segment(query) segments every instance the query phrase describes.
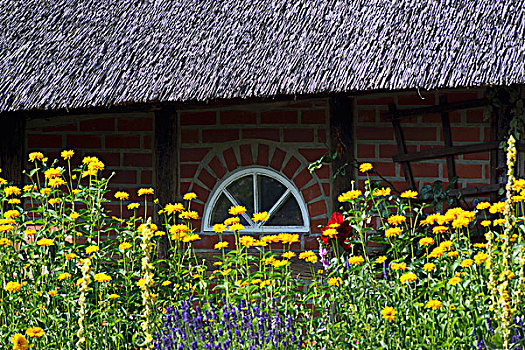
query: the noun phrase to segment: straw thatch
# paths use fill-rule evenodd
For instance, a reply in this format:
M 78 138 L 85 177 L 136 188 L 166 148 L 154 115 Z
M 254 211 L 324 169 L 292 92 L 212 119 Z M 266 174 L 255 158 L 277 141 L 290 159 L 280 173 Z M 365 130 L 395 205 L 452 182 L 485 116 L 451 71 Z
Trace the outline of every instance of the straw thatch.
M 73 108 L 157 101 L 203 101 L 214 99 L 259 97 L 384 89 L 463 87 L 525 83 L 525 0 L 349 0 L 345 1 L 299 0 L 133 0 L 0 0 L 0 111 Z

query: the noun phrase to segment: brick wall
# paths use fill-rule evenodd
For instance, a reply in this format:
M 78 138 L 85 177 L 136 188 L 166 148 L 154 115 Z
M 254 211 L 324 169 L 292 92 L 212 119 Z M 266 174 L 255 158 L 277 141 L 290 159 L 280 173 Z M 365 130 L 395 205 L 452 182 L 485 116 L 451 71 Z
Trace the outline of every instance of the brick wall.
M 438 91 L 420 96 L 416 91 L 403 93 L 373 94 L 357 96 L 354 103 L 356 152 L 356 157 L 359 162 L 373 162 L 377 170 L 400 190 L 406 189 L 406 184 L 400 164 L 392 163 L 392 156 L 398 154 L 397 147 L 391 122 L 381 117 L 388 111 L 388 104 L 392 102 L 396 104 L 400 110 L 434 105 L 439 104 L 440 95 L 446 95 L 449 102 L 455 102 L 483 97 L 483 89 L 469 90 Z M 444 146 L 440 114 L 405 118 L 401 123 L 409 152 L 421 151 Z M 490 141 L 490 121 L 483 121 L 483 108 L 449 112 L 452 131 L 453 145 L 460 145 Z M 459 179 L 460 187 L 477 186 L 490 183 L 489 159 L 489 152 L 483 152 L 456 156 L 456 172 Z M 412 163 L 412 169 L 416 184 L 420 188 L 424 185 L 440 180 L 448 182 L 446 162 L 445 158 Z M 358 175 L 361 188 L 365 177 Z M 380 180 L 377 176 L 373 180 Z

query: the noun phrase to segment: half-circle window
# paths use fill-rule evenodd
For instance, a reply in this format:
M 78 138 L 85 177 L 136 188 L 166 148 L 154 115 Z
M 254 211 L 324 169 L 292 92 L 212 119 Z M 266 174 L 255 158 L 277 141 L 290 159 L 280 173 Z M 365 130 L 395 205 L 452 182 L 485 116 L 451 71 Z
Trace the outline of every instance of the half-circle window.
M 308 213 L 303 199 L 293 183 L 275 171 L 264 168 L 249 168 L 234 172 L 217 185 L 210 198 L 204 210 L 204 231 L 213 231 L 213 224 L 222 223 L 231 215 L 227 212 L 231 206 L 244 206 L 248 211 L 241 216 L 241 222 L 245 227 L 244 232 L 309 232 L 309 226 Z M 252 221 L 252 214 L 267 211 L 270 216 L 269 220 L 263 223 Z

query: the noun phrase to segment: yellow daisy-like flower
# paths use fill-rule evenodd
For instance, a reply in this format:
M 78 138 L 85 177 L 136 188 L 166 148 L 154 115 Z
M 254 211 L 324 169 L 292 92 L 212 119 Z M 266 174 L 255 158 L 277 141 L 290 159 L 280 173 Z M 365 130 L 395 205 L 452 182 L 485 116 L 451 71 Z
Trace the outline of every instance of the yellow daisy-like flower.
M 229 226 L 236 224 L 240 222 L 240 218 L 238 217 L 229 217 L 231 218 L 227 218 L 224 222 L 224 225 Z
M 357 199 L 358 197 L 362 195 L 362 192 L 359 190 L 352 190 L 342 194 L 338 197 L 338 201 L 341 202 L 347 202 L 351 200 Z
M 58 295 L 58 291 L 56 290 L 52 290 L 47 293 L 50 297 L 54 297 Z
M 378 256 L 380 257 L 376 258 L 375 262 L 376 264 L 380 264 L 384 263 L 387 259 L 387 257 L 385 256 Z
M 72 212 L 71 214 L 70 212 L 69 218 L 72 220 L 76 220 L 80 215 L 80 214 L 76 212 Z
M 462 281 L 461 278 L 457 277 L 451 277 L 453 278 L 449 279 L 448 283 L 453 286 L 461 282 Z
M 444 233 L 448 230 L 446 226 L 435 226 L 432 230 L 434 234 L 440 234 Z
M 41 327 L 29 327 L 26 331 L 26 335 L 30 337 L 31 338 L 39 338 L 43 336 L 44 336 L 45 332 L 44 331 Z
M 353 256 L 348 258 L 348 263 L 351 265 L 359 265 L 363 263 L 364 263 L 364 258 L 361 256 Z
M 425 306 L 426 308 L 437 309 L 441 308 L 443 306 L 441 301 L 437 300 L 429 300 L 426 304 Z
M 167 286 L 171 284 L 172 282 L 168 280 L 164 281 L 160 284 L 163 286 Z
M 201 239 L 200 235 L 196 234 L 191 234 L 193 235 L 187 235 L 182 238 L 182 240 L 184 243 L 188 243 L 199 240 Z
M 500 218 L 502 219 L 496 219 L 493 221 L 493 225 L 496 226 L 503 226 L 505 224 L 506 220 L 505 218 Z
M 490 213 L 493 214 L 499 213 L 503 213 L 505 208 L 505 202 L 497 202 L 492 204 L 489 210 Z
M 387 321 L 394 321 L 396 317 L 397 312 L 394 308 L 389 306 L 385 306 L 381 311 L 382 317 L 384 319 Z
M 447 255 L 449 257 L 455 257 L 459 256 L 459 253 L 456 251 L 450 251 L 452 252 L 448 252 Z
M 119 298 L 121 297 L 117 294 L 111 294 L 107 297 L 110 299 L 114 300 Z
M 214 248 L 217 249 L 222 249 L 228 247 L 229 242 L 222 241 L 224 242 L 219 242 L 215 244 Z
M 4 287 L 4 290 L 11 293 L 15 292 L 19 292 L 23 286 L 22 284 L 15 281 L 10 281 L 9 283 L 8 281 Z
M 195 193 L 191 192 L 187 193 L 183 196 L 184 201 L 185 200 L 193 200 L 197 198 L 197 195 Z
M 483 210 L 489 208 L 490 208 L 491 204 L 487 202 L 481 202 L 477 204 L 476 207 L 477 210 Z
M 446 252 L 446 248 L 442 246 L 438 246 L 437 248 L 436 246 L 428 256 L 430 258 L 436 258 L 440 257 Z
M 402 232 L 401 228 L 397 227 L 393 227 L 385 230 L 385 236 L 388 237 L 388 238 L 397 236 L 401 234 Z
M 299 236 L 298 234 L 280 233 L 278 236 L 279 242 L 280 240 L 283 244 L 287 244 L 298 243 L 300 240 Z
M 281 256 L 287 259 L 290 259 L 296 256 L 297 255 L 293 252 L 290 251 L 283 253 Z
M 406 222 L 406 217 L 402 215 L 392 215 L 394 216 L 390 216 L 387 220 L 390 225 L 394 225 L 396 226 Z
M 68 279 L 72 276 L 69 273 L 65 272 L 63 273 L 62 273 L 56 278 L 60 281 L 65 280 L 63 279 Z
M 261 221 L 268 221 L 270 217 L 266 211 L 262 212 L 253 214 L 252 221 L 256 222 Z
M 424 237 L 419 240 L 419 244 L 422 246 L 428 246 L 434 244 L 434 239 L 431 237 Z
M 514 181 L 513 188 L 514 190 L 518 192 L 519 192 L 525 189 L 525 179 L 517 179 Z
M 423 267 L 423 270 L 427 272 L 432 272 L 434 269 L 435 271 L 436 265 L 433 263 L 425 263 Z
M 127 192 L 119 191 L 114 194 L 115 198 L 121 200 L 128 200 L 129 198 L 129 194 Z
M 106 274 L 102 273 L 98 273 L 94 275 L 94 280 L 101 283 L 110 282 L 112 279 L 112 277 Z
M 230 225 L 230 230 L 235 231 L 239 231 L 244 229 L 244 226 L 242 224 L 238 223 Z
M 373 196 L 380 197 L 385 197 L 390 195 L 391 193 L 391 189 L 389 188 L 384 188 L 384 187 L 380 189 L 375 189 L 372 193 Z
M 29 344 L 27 340 L 23 334 L 17 333 L 11 339 L 12 344 L 13 342 L 13 350 L 28 350 L 29 348 Z
M 416 199 L 418 195 L 418 192 L 416 191 L 409 190 L 402 192 L 400 196 L 401 198 L 412 199 Z
M 138 203 L 131 203 L 127 205 L 127 209 L 129 210 L 133 210 L 138 208 L 141 205 Z
M 366 173 L 372 169 L 373 169 L 373 165 L 370 163 L 362 163 L 359 167 L 360 172 Z
M 330 228 L 325 230 L 322 233 L 322 235 L 327 237 L 332 238 L 336 236 L 337 236 L 338 233 L 336 229 Z
M 9 219 L 16 218 L 20 216 L 20 212 L 17 210 L 9 210 L 4 212 L 4 217 L 5 219 Z
M 465 268 L 466 268 L 472 265 L 475 262 L 471 259 L 465 259 L 461 262 L 461 266 Z
M 476 248 L 484 249 L 486 248 L 486 244 L 484 243 L 476 243 L 472 245 Z
M 61 156 L 64 160 L 68 160 L 72 158 L 74 154 L 74 151 L 72 150 L 64 150 L 61 152 Z
M 317 261 L 317 257 L 315 253 L 312 251 L 304 251 L 306 252 L 301 252 L 299 255 L 299 259 L 305 260 L 305 261 L 314 263 Z
M 88 246 L 85 250 L 86 254 L 90 254 L 95 253 L 99 251 L 99 246 L 95 245 L 90 245 L 92 246 Z
M 390 267 L 392 270 L 399 271 L 406 270 L 407 266 L 406 263 L 402 262 L 400 263 L 392 263 Z
M 51 188 L 43 188 L 40 190 L 40 194 L 45 195 L 49 195 L 51 191 Z
M 168 204 L 164 207 L 164 211 L 168 214 L 171 215 L 175 213 L 176 212 L 180 212 L 184 211 L 184 205 L 181 203 L 177 203 L 173 204 Z
M 0 238 L 0 246 L 2 246 L 7 247 L 12 245 L 12 243 L 9 239 L 5 238 Z
M 483 252 L 479 252 L 481 253 L 477 253 L 474 257 L 474 260 L 476 264 L 480 264 L 487 260 L 489 256 L 485 253 Z
M 254 237 L 250 236 L 242 236 L 239 241 L 240 241 L 241 244 L 247 248 L 251 248 L 251 247 L 255 246 L 255 245 L 257 241 Z
M 154 193 L 154 189 L 152 188 L 142 188 L 138 190 L 138 196 L 149 195 L 153 195 Z
M 341 283 L 342 285 L 342 279 L 339 277 L 331 277 L 328 281 L 328 285 L 331 287 L 335 287 L 340 285 Z
M 275 268 L 278 268 L 286 266 L 289 264 L 289 260 L 285 260 L 287 259 L 283 260 L 275 260 L 272 262 L 272 266 Z M 312 262 L 312 260 L 316 259 L 317 258 L 314 256 L 304 260 Z M 313 262 L 315 262 L 314 260 Z
M 21 189 L 15 186 L 9 186 L 4 189 L 4 194 L 5 192 L 6 197 L 13 195 L 17 196 L 21 194 Z
M 54 245 L 54 243 L 53 239 L 50 239 L 44 238 L 37 241 L 36 244 L 40 246 L 50 246 Z
M 65 255 L 66 260 L 72 260 L 77 258 L 78 257 L 77 254 L 73 253 L 69 253 Z
M 237 215 L 241 215 L 246 212 L 246 208 L 243 206 L 232 206 L 228 211 L 229 214 L 232 215 L 236 216 Z
M 213 231 L 217 233 L 221 233 L 225 231 L 227 228 L 227 226 L 223 224 L 215 224 L 213 227 Z
M 124 243 L 119 244 L 118 249 L 122 251 L 123 251 L 132 247 L 132 244 L 131 244 L 127 242 L 122 242 Z
M 44 157 L 43 153 L 39 152 L 33 152 L 29 154 L 29 160 L 30 162 L 34 162 L 36 160 L 42 160 Z
M 403 283 L 408 283 L 413 282 L 417 280 L 417 276 L 413 273 L 411 272 L 410 272 L 403 274 L 400 278 L 400 282 Z
M 189 210 L 191 211 L 183 211 L 179 214 L 179 218 L 184 219 L 190 219 L 197 220 L 199 217 L 198 213 L 195 211 Z
M 468 218 L 464 217 L 461 217 L 454 220 L 453 219 L 452 226 L 454 228 L 461 228 L 466 227 L 469 225 L 470 221 Z

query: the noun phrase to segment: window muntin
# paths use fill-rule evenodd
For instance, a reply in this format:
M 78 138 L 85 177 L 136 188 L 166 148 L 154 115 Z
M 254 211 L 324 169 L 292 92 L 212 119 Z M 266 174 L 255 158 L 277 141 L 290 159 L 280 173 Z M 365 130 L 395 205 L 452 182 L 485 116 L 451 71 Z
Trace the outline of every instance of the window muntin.
M 306 206 L 299 192 L 290 181 L 278 173 L 270 169 L 253 167 L 236 171 L 219 184 L 213 192 L 204 211 L 204 231 L 213 231 L 213 225 L 222 222 L 229 217 L 228 210 L 231 206 L 241 205 L 246 207 L 247 212 L 241 216 L 241 222 L 245 227 L 244 232 L 260 232 L 264 230 L 265 233 L 278 232 L 309 232 L 309 222 Z M 265 223 L 251 221 L 252 213 L 267 211 L 271 218 Z

